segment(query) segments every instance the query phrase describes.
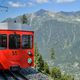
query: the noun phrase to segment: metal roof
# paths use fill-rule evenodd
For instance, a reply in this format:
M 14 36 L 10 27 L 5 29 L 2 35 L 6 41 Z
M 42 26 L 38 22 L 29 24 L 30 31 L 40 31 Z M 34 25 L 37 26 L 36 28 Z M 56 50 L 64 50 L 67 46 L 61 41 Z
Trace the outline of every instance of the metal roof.
M 31 26 L 25 25 L 27 24 L 15 23 L 12 22 L 8 23 L 10 22 L 6 22 L 4 23 L 0 23 L 0 30 L 22 30 L 29 31 L 33 31 Z

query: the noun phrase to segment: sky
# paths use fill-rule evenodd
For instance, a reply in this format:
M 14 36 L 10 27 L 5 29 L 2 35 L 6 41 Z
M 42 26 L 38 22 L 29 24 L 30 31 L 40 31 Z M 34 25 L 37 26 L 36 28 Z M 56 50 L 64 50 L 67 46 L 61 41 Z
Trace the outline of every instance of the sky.
M 37 11 L 41 9 L 44 9 L 55 12 L 63 11 L 67 12 L 76 11 L 80 11 L 80 0 L 0 0 L 0 6 L 4 6 L 5 7 L 0 7 L 0 21 L 5 20 L 7 18 L 11 18 L 9 17 L 13 18 L 17 16 L 22 15 L 26 13 L 32 13 Z M 9 8 L 6 8 L 7 7 Z

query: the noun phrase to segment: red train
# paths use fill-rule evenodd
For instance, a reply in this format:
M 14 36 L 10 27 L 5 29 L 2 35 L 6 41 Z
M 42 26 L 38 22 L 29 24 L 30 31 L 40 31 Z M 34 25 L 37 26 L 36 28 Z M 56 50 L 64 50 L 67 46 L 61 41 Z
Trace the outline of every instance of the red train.
M 15 23 L 0 23 L 0 70 L 17 70 L 21 68 L 33 67 L 34 65 L 34 32 L 32 31 L 30 26 L 26 26 L 24 23 L 23 25 Z

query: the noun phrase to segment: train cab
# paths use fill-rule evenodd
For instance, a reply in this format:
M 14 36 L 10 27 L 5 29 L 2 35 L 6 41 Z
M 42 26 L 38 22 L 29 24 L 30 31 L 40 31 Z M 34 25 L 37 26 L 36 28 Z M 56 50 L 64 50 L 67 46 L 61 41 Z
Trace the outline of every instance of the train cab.
M 0 23 L 0 69 L 8 70 L 13 69 L 13 70 L 21 68 L 26 68 L 35 66 L 34 65 L 34 31 L 33 31 L 31 26 L 27 26 L 26 24 L 12 23 Z

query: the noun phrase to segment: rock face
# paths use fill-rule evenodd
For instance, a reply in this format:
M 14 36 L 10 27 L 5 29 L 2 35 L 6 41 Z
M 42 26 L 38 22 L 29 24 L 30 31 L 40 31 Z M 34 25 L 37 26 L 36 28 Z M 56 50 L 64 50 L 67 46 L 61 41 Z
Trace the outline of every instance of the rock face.
M 7 70 L 3 71 L 0 71 L 0 80 L 51 80 L 51 78 L 46 75 L 39 72 L 35 69 L 33 68 L 25 68 L 27 69 L 22 69 L 19 71 L 5 71 Z M 13 77 L 13 75 L 14 75 L 14 76 Z M 53 80 L 53 79 L 52 78 L 52 80 Z
M 80 78 L 80 50 L 80 11 L 74 12 L 62 12 L 64 11 L 58 12 L 52 12 L 45 10 L 42 9 L 34 13 L 30 14 L 26 14 L 27 18 L 28 16 L 29 25 L 33 25 L 32 26 L 35 32 L 35 41 L 37 44 L 45 60 L 49 62 L 50 66 L 51 66 L 55 65 L 60 67 L 61 68 L 63 72 L 67 72 L 70 73 L 75 76 L 76 80 L 79 80 Z M 55 60 L 53 65 L 53 60 L 51 63 L 50 56 L 50 48 L 54 48 L 56 53 L 55 55 L 56 59 Z M 9 21 L 7 22 L 18 20 L 22 17 L 18 17 L 14 19 L 7 19 L 4 21 L 2 22 Z
M 23 69 L 22 68 L 21 73 L 26 76 L 28 80 L 51 80 L 51 78 L 50 78 L 46 75 L 37 71 L 36 69 L 32 68 L 26 68 L 28 69 Z

